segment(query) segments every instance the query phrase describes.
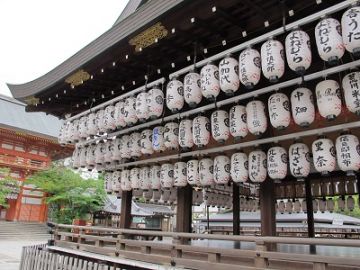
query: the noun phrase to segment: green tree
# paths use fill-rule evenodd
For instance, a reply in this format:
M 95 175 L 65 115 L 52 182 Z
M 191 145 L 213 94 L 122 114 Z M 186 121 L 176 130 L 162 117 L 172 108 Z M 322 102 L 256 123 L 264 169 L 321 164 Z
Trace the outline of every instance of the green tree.
M 6 208 L 8 208 L 7 199 L 8 195 L 12 193 L 15 193 L 19 191 L 19 185 L 17 181 L 11 178 L 10 173 L 10 169 L 8 168 L 0 168 L 0 206 Z
M 85 219 L 88 215 L 93 213 L 102 209 L 106 196 L 103 186 L 103 180 L 101 176 L 99 179 L 84 179 L 77 173 L 69 169 L 62 166 L 53 166 L 46 170 L 38 172 L 26 180 L 26 184 L 31 184 L 44 191 L 47 195 L 46 202 L 49 206 L 49 217 L 55 222 L 60 223 L 71 224 L 74 219 Z

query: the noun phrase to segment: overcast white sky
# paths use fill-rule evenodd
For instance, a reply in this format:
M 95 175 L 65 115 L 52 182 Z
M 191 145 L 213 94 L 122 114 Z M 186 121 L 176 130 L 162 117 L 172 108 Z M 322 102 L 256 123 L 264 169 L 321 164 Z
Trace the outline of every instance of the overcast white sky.
M 71 56 L 111 27 L 129 0 L 7 0 L 0 0 L 0 94 L 11 95 L 5 83 L 24 83 L 33 80 L 49 71 Z

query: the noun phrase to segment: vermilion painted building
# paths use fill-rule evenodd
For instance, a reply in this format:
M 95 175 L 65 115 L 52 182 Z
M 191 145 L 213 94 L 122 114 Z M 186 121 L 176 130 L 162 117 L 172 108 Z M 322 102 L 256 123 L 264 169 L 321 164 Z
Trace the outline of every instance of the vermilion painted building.
M 0 95 L 0 167 L 5 167 L 10 168 L 12 177 L 22 182 L 30 175 L 49 166 L 52 160 L 60 159 L 67 155 L 71 152 L 71 147 L 61 147 L 56 140 L 61 123 L 62 122 L 55 117 L 41 113 L 26 113 L 24 104 L 12 98 Z M 8 197 L 9 209 L 3 209 L 0 206 L 0 219 L 12 221 L 21 221 L 44 222 L 47 217 L 47 207 L 44 201 L 44 193 L 30 186 L 21 184 L 20 193 L 12 194 Z

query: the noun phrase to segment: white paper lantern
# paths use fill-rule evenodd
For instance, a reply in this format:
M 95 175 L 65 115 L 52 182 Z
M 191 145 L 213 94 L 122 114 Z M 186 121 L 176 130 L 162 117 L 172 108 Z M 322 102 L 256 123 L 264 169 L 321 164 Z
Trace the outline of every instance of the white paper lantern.
M 231 107 L 229 115 L 229 122 L 230 126 L 229 128 L 230 134 L 236 139 L 234 140 L 239 140 L 243 138 L 248 134 L 247 119 L 246 111 L 246 107 L 241 105 L 236 105 L 232 107 Z
M 72 159 L 72 165 L 74 169 L 76 169 L 80 167 L 80 156 L 82 149 L 78 147 L 77 146 L 73 152 Z
M 105 148 L 105 144 L 103 142 L 99 142 L 96 146 L 95 151 L 95 160 L 96 164 L 102 164 L 104 161 L 104 157 L 106 149 Z
M 248 48 L 241 52 L 241 53 L 239 57 L 239 77 L 240 81 L 247 89 L 251 89 L 256 85 L 257 85 L 260 80 L 261 76 L 261 60 L 260 53 L 256 50 L 252 48 Z
M 121 158 L 126 159 L 127 159 L 131 156 L 130 141 L 130 136 L 128 135 L 123 135 L 121 138 L 120 149 L 121 147 Z
M 188 119 L 184 119 L 183 121 L 182 119 L 179 125 L 179 146 L 185 149 L 189 149 L 193 147 L 194 143 L 193 140 L 192 129 L 193 123 L 192 125 L 192 120 Z
M 148 96 L 148 93 L 144 92 L 140 92 L 136 97 L 136 116 L 138 119 L 138 120 L 142 122 L 146 121 L 149 117 L 149 112 L 147 100 Z
M 210 122 L 208 118 L 204 116 L 198 116 L 193 119 L 193 129 L 192 127 L 193 135 L 193 141 L 195 145 L 199 147 L 203 147 L 207 145 L 209 143 L 210 139 Z
M 107 140 L 105 144 L 103 145 L 105 146 L 104 161 L 106 164 L 110 164 L 112 161 L 112 154 L 114 150 L 114 144 L 112 140 Z
M 98 131 L 99 134 L 103 134 L 105 132 L 104 119 L 104 111 L 105 110 L 101 109 L 100 110 L 96 112 L 96 123 Z
M 131 126 L 137 123 L 138 119 L 136 115 L 136 98 L 134 97 L 128 97 L 125 101 L 123 112 L 124 116 L 124 120 L 127 126 Z
M 71 143 L 72 141 L 72 122 L 70 121 L 66 121 L 64 125 L 65 125 L 64 130 L 64 139 L 66 142 L 67 143 Z
M 325 61 L 331 63 L 337 63 L 339 59 L 343 56 L 345 50 L 341 33 L 341 27 L 339 21 L 335 19 L 331 18 L 324 18 L 316 25 L 315 30 L 315 35 L 317 48 L 320 58 Z
M 315 118 L 315 110 L 312 92 L 309 89 L 305 88 L 296 88 L 291 94 L 291 101 L 292 115 L 295 123 L 300 126 L 305 127 L 306 127 L 310 125 L 314 122 Z
M 131 191 L 131 187 L 130 174 L 130 170 L 125 169 L 121 171 L 121 189 L 124 191 Z
M 114 143 L 113 141 L 114 145 L 112 155 L 111 159 L 113 160 L 111 161 L 120 161 L 121 159 L 121 139 L 119 138 L 115 138 Z
M 261 49 L 261 59 L 262 71 L 265 77 L 271 82 L 276 82 L 283 76 L 285 69 L 284 48 L 281 42 L 276 40 L 271 39 L 262 44 Z
M 187 185 L 187 172 L 186 163 L 184 162 L 176 162 L 174 165 L 174 186 L 177 187 L 183 187 Z
M 164 127 L 160 126 L 156 126 L 153 130 L 152 137 L 152 146 L 154 151 L 157 152 L 161 152 L 166 150 L 165 144 L 164 133 Z
M 330 139 L 324 138 L 320 138 L 313 142 L 312 146 L 313 160 L 315 169 L 323 174 L 334 171 L 336 164 L 335 151 L 335 147 L 333 143 Z
M 239 74 L 239 64 L 237 60 L 229 55 L 222 59 L 219 63 L 220 87 L 221 90 L 227 94 L 225 95 L 232 95 L 238 90 L 240 85 Z
M 220 184 L 222 185 L 227 184 L 230 180 L 230 158 L 224 155 L 218 155 L 220 156 L 216 156 L 214 160 L 214 180 L 216 184 Z
M 80 138 L 79 129 L 79 121 L 80 120 L 76 119 L 72 121 L 71 130 L 71 135 L 73 135 L 69 138 L 71 138 L 71 142 L 78 142 Z
M 65 134 L 66 124 L 67 123 L 63 122 L 60 128 L 58 138 L 58 143 L 62 146 L 66 145 L 67 142 L 66 141 Z
M 121 191 L 121 171 L 119 170 L 117 170 L 112 173 L 112 180 L 113 184 L 112 187 L 112 191 L 117 192 Z
M 293 209 L 293 202 L 290 200 L 288 200 L 285 205 L 285 211 L 289 213 L 292 213 Z
M 284 129 L 289 126 L 291 118 L 290 111 L 290 102 L 288 98 L 285 94 L 281 93 L 276 93 L 272 95 L 271 95 L 268 100 L 268 106 L 270 121 L 272 126 L 277 129 L 280 130 Z
M 260 150 L 256 150 L 249 153 L 249 160 L 248 158 L 249 166 L 249 177 L 252 182 L 262 182 L 266 180 L 267 174 L 267 157 L 266 153 Z
M 87 116 L 84 116 L 80 118 L 79 123 L 79 137 L 82 139 L 86 139 L 88 135 L 88 127 L 87 129 L 88 120 Z
M 104 176 L 104 186 L 105 192 L 110 193 L 112 190 L 112 172 L 106 172 Z
M 267 168 L 268 174 L 271 179 L 277 180 L 281 180 L 285 178 L 287 174 L 287 170 L 288 158 L 287 152 L 284 148 L 279 146 L 274 146 L 276 147 L 272 147 L 268 150 L 267 157 Z
M 86 158 L 86 166 L 88 169 L 92 169 L 94 168 L 96 163 L 95 160 L 95 155 L 96 145 L 94 144 L 92 144 L 88 146 Z
M 141 138 L 140 142 L 141 146 L 141 153 L 145 155 L 149 155 L 153 154 L 154 151 L 152 147 L 152 130 L 148 129 L 141 131 Z
M 189 160 L 186 165 L 187 171 L 187 181 L 190 185 L 194 186 L 195 185 L 200 185 L 199 173 L 198 162 L 199 164 L 198 160 L 192 159 L 194 160 Z
M 360 170 L 360 147 L 358 138 L 355 135 L 347 134 L 339 136 L 336 140 L 336 149 L 337 159 L 338 165 L 341 170 L 346 172 L 351 175 L 356 171 Z
M 298 75 L 303 75 L 308 68 L 310 67 L 312 59 L 311 48 L 310 43 L 310 39 L 309 35 L 305 32 L 301 30 L 294 30 L 288 34 L 285 40 L 285 48 L 286 52 L 287 62 L 291 70 L 295 71 Z
M 211 186 L 215 184 L 214 179 L 214 163 L 212 159 L 208 158 L 204 158 L 200 160 L 198 164 L 199 168 L 199 179 L 200 185 L 204 187 L 209 186 Z
M 217 110 L 212 113 L 211 118 L 211 130 L 212 136 L 216 141 L 220 143 L 224 143 L 229 137 L 230 133 L 229 126 L 229 117 L 228 113 L 224 110 Z
M 173 187 L 174 179 L 174 167 L 173 165 L 169 163 L 166 163 L 161 165 L 160 180 L 161 188 L 164 189 L 169 189 Z
M 211 100 L 215 100 L 217 96 L 218 96 L 220 92 L 219 71 L 218 67 L 210 62 L 201 69 L 200 75 L 201 79 L 201 90 L 202 94 L 206 99 Z
M 278 205 L 278 211 L 282 214 L 284 214 L 285 210 L 285 202 L 281 200 Z
M 194 72 L 189 72 L 184 78 L 184 97 L 185 101 L 189 106 L 193 108 L 194 107 L 200 103 L 202 99 L 201 86 L 201 79 L 199 74 Z
M 338 83 L 334 80 L 325 80 L 318 83 L 316 87 L 316 95 L 317 103 L 320 115 L 328 120 L 332 120 L 336 118 L 341 112 L 341 96 L 340 87 Z
M 104 113 L 104 117 L 103 122 L 104 120 L 104 125 L 105 131 L 110 131 L 114 130 L 116 126 L 115 125 L 115 117 L 114 119 L 115 113 L 115 108 L 113 105 L 109 105 L 105 108 Z
M 173 149 L 178 149 L 179 143 L 179 127 L 178 123 L 172 122 L 168 122 L 170 123 L 165 124 L 164 129 L 164 144 L 167 149 L 170 149 L 175 150 Z
M 140 189 L 146 191 L 150 189 L 151 189 L 150 169 L 150 168 L 146 166 L 147 167 L 144 167 L 140 168 Z
M 360 72 L 353 72 L 348 74 L 343 78 L 342 83 L 342 87 L 344 92 L 344 96 L 347 108 L 350 112 L 355 113 L 360 116 Z
M 151 184 L 151 189 L 154 190 L 159 190 L 161 187 L 160 179 L 161 171 L 161 167 L 157 165 L 152 165 L 150 169 L 150 174 L 149 176 Z
M 344 13 L 341 20 L 342 34 L 343 42 L 345 47 L 347 51 L 356 55 L 358 55 L 360 51 L 360 42 L 359 38 L 360 32 L 359 33 L 360 27 L 360 7 L 358 6 L 353 6 L 345 12 Z
M 149 114 L 150 119 L 154 119 L 159 118 L 163 114 L 164 94 L 162 90 L 157 87 L 154 88 L 148 91 L 147 96 L 147 102 L 148 106 Z
M 231 157 L 231 177 L 234 182 L 238 183 L 242 182 L 246 182 L 248 179 L 248 157 L 245 153 L 241 152 L 237 152 L 239 153 L 234 153 Z
M 137 132 L 133 132 L 135 133 L 130 134 L 129 148 L 130 148 L 130 155 L 132 158 L 136 158 L 140 157 L 142 153 L 141 152 L 141 134 Z
M 289 148 L 289 157 L 290 171 L 293 176 L 299 179 L 301 179 L 305 178 L 309 175 L 311 166 L 310 161 L 311 161 L 310 157 L 310 153 L 309 149 L 307 145 L 303 143 L 294 143 L 296 144 L 292 144 Z
M 124 101 L 120 101 L 116 103 L 115 108 L 115 115 L 114 113 L 115 125 L 118 127 L 125 127 L 126 125 L 125 117 L 126 117 L 125 111 L 124 109 L 125 103 Z
M 182 82 L 176 79 L 172 79 L 167 85 L 166 96 L 166 104 L 168 108 L 169 109 L 174 113 L 179 111 L 183 108 L 184 104 L 184 86 Z
M 93 136 L 94 136 L 98 133 L 98 129 L 96 119 L 96 115 L 95 113 L 91 113 L 88 115 L 87 126 L 87 131 L 88 135 Z
M 267 128 L 267 118 L 265 112 L 265 106 L 262 101 L 256 100 L 252 101 L 250 101 L 246 106 L 246 110 L 247 126 L 250 133 L 255 135 L 259 135 L 265 132 Z
M 130 170 L 130 176 L 131 188 L 137 190 L 135 189 L 140 189 L 140 169 L 135 167 Z

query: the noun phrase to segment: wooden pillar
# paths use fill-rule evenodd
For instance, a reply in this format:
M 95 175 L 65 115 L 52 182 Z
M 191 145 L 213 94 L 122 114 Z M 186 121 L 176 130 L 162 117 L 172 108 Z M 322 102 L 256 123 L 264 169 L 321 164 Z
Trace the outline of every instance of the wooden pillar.
M 120 224 L 120 228 L 121 228 L 125 229 L 130 228 L 132 219 L 131 213 L 132 201 L 132 191 L 122 191 L 121 204 L 121 209 Z
M 189 185 L 177 189 L 177 203 L 176 224 L 176 232 L 191 232 L 192 228 L 191 229 L 192 215 L 192 187 Z
M 305 181 L 305 192 L 306 200 L 307 216 L 308 236 L 310 238 L 316 237 L 315 236 L 314 217 L 313 205 L 312 198 L 311 187 L 311 183 L 310 178 L 307 178 Z M 310 245 L 310 253 L 315 254 L 316 252 L 316 246 L 312 245 Z
M 268 178 L 260 184 L 259 196 L 260 202 L 261 229 L 261 236 L 276 236 L 276 220 L 275 201 L 274 183 L 272 179 Z
M 232 198 L 233 208 L 233 235 L 240 235 L 240 205 L 239 190 L 239 186 L 236 184 L 238 183 L 233 182 L 233 194 Z

